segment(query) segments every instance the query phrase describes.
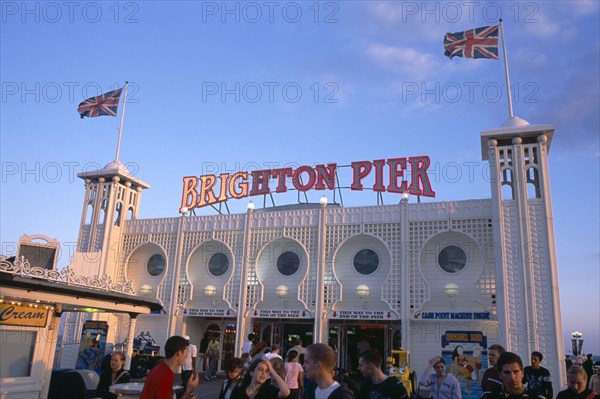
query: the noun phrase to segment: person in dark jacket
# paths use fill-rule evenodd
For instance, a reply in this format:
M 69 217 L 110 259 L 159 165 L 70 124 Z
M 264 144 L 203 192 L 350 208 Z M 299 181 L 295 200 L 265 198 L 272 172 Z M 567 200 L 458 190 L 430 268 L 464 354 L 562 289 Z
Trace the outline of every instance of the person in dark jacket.
M 587 357 L 583 364 L 583 368 L 587 375 L 588 387 L 592 376 L 594 375 L 594 371 L 593 356 L 590 352 L 588 355 L 587 353 Z
M 358 395 L 358 399 L 408 399 L 408 395 L 404 386 L 400 380 L 395 376 L 390 377 L 383 373 L 381 369 L 382 361 L 382 355 L 377 349 L 370 349 L 360 354 L 359 359 L 358 368 L 360 372 L 365 378 L 362 383 Z
M 493 344 L 488 349 L 488 361 L 490 366 L 485 372 L 483 376 L 481 384 L 482 386 L 482 391 L 486 392 L 490 392 L 497 388 L 502 387 L 502 382 L 499 371 L 496 367 L 497 361 L 500 355 L 505 352 L 505 348 L 498 344 Z
M 524 368 L 524 378 L 523 382 L 527 384 L 527 390 L 537 394 L 543 396 L 547 399 L 553 399 L 553 391 L 550 373 L 548 370 L 540 365 L 543 359 L 543 355 L 539 352 L 535 351 L 531 353 L 531 365 Z
M 579 366 L 573 366 L 568 370 L 567 377 L 567 381 L 568 389 L 562 391 L 557 395 L 556 399 L 598 399 L 600 396 L 591 390 L 586 388 L 587 384 L 587 375 L 584 369 Z
M 491 392 L 484 392 L 479 399 L 545 399 L 544 397 L 532 392 L 526 390 L 523 382 L 524 372 L 522 360 L 517 354 L 510 352 L 505 352 L 499 356 L 497 363 L 497 367 L 502 380 L 502 386 Z
M 244 362 L 239 358 L 232 358 L 229 362 L 226 368 L 226 378 L 224 381 L 219 394 L 219 399 L 230 399 L 232 391 L 239 386 L 242 381 L 242 376 L 244 369 Z
M 334 375 L 336 366 L 337 358 L 336 354 L 331 347 L 326 344 L 321 343 L 317 343 L 307 346 L 304 361 L 304 366 L 307 377 L 315 383 L 315 387 L 305 385 L 304 399 L 314 399 L 317 394 L 321 397 L 329 399 L 354 399 L 354 394 L 350 390 L 334 380 Z
M 117 384 L 130 382 L 131 377 L 127 371 L 123 369 L 125 362 L 125 355 L 121 352 L 114 352 L 110 358 L 110 362 L 107 367 L 103 368 L 97 388 L 97 394 L 103 399 L 117 399 L 118 396 L 109 392 L 110 386 Z
M 205 332 L 202 339 L 201 338 L 200 344 L 198 350 L 198 356 L 199 371 L 204 371 L 204 372 L 208 369 L 207 360 L 208 362 L 208 357 L 206 357 L 206 352 L 208 347 L 209 341 L 209 336 L 208 332 Z

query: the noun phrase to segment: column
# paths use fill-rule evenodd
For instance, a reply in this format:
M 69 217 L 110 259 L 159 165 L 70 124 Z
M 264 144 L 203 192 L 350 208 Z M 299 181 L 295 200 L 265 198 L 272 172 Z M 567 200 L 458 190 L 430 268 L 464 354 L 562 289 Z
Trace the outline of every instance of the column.
M 246 309 L 247 291 L 248 279 L 249 257 L 250 245 L 252 229 L 251 230 L 253 211 L 254 207 L 252 202 L 250 202 L 246 216 L 244 232 L 242 260 L 240 274 L 240 286 L 238 300 L 236 336 L 236 342 L 234 352 L 235 356 L 240 357 L 242 353 L 242 347 L 247 335 L 248 317 L 246 317 Z
M 129 313 L 130 318 L 128 330 L 127 342 L 124 349 L 125 358 L 125 362 L 124 369 L 130 370 L 131 364 L 131 358 L 133 349 L 133 345 L 135 329 L 137 320 L 137 314 Z
M 321 200 L 321 206 L 319 210 L 318 227 L 317 267 L 316 295 L 315 304 L 315 315 L 314 338 L 313 342 L 318 343 L 328 343 L 328 323 L 326 310 L 324 304 L 326 260 L 326 250 L 325 246 L 326 234 L 326 212 L 327 200 L 324 195 Z
M 411 349 L 410 336 L 411 321 L 410 306 L 410 297 L 409 293 L 410 289 L 410 261 L 412 254 L 416 249 L 409 247 L 409 222 L 408 201 L 401 201 L 401 229 L 400 233 L 401 247 L 401 283 L 399 288 L 401 293 L 401 336 L 402 348 Z M 389 340 L 393 343 L 393 337 Z M 393 334 L 393 328 L 391 333 Z
M 187 213 L 187 212 L 182 212 L 182 216 L 178 221 L 177 241 L 176 246 L 175 256 L 173 261 L 174 263 L 173 278 L 171 286 L 171 293 L 169 302 L 167 333 L 165 340 L 174 335 L 176 331 L 177 319 L 176 315 L 178 308 L 178 302 L 179 282 L 181 270 L 182 255 L 184 240 L 184 230 Z

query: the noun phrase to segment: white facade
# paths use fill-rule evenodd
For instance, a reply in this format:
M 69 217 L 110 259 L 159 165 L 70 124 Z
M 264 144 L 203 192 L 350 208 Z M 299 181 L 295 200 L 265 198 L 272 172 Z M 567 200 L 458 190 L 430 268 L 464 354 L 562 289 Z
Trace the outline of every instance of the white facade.
M 312 205 L 255 210 L 240 214 L 137 220 L 142 189 L 150 186 L 129 176 L 122 164 L 109 164 L 105 169 L 86 173 L 86 195 L 78 246 L 80 251 L 103 251 L 101 269 L 112 274 L 117 281 L 132 281 L 134 290 L 159 299 L 164 306 L 163 314 L 139 316 L 136 331 L 150 331 L 160 346 L 172 334 L 188 334 L 197 345 L 206 331 L 219 333 L 223 344 L 222 360 L 241 355 L 241 346 L 248 333 L 255 331 L 271 343 L 288 344 L 287 338 L 300 333 L 306 342 L 330 342 L 337 347 L 342 367 L 355 368 L 353 346 L 360 333 L 376 337 L 373 345 L 385 352 L 401 347 L 411 352 L 411 367 L 420 373 L 430 358 L 460 345 L 481 351 L 494 342 L 516 353 L 527 363 L 532 350 L 544 353 L 544 364 L 551 372 L 556 390 L 564 385 L 562 340 L 547 158 L 554 127 L 523 124 L 481 133 L 483 159 L 489 159 L 492 172 L 491 199 L 344 208 L 328 205 Z M 289 252 L 300 261 L 288 276 L 278 268 L 278 259 L 284 266 Z M 123 341 L 120 318 L 110 316 L 113 343 Z

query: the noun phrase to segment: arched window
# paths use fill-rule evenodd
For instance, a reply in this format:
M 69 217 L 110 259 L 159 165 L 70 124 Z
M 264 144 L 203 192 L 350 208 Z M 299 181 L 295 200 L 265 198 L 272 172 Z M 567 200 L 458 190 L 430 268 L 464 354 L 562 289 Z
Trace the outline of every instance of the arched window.
M 501 190 L 502 200 L 514 200 L 513 181 L 512 170 L 507 168 L 502 171 L 502 175 Z
M 539 182 L 539 175 L 538 171 L 536 167 L 531 167 L 527 169 L 526 177 L 527 185 L 528 200 L 529 199 L 541 198 L 541 194 Z
M 118 202 L 116 207 L 115 214 L 114 225 L 116 226 L 120 226 L 121 224 L 122 207 L 122 203 L 120 202 Z
M 88 203 L 87 207 L 86 208 L 85 223 L 86 225 L 90 225 L 92 222 L 92 220 L 94 208 L 92 204 L 93 203 Z

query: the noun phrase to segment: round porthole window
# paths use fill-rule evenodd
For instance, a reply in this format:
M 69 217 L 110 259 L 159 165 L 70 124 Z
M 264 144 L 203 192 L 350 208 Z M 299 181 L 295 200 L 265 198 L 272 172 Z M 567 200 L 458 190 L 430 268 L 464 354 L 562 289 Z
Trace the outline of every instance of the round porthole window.
M 229 267 L 229 259 L 225 254 L 221 253 L 217 253 L 212 256 L 209 261 L 208 267 L 211 274 L 215 276 L 221 276 L 226 273 Z
M 456 273 L 462 270 L 465 266 L 467 261 L 467 257 L 465 251 L 461 248 L 457 246 L 453 245 L 449 245 L 441 250 L 438 256 L 438 263 L 441 268 L 445 271 L 449 273 Z
M 374 273 L 377 269 L 379 265 L 379 258 L 378 254 L 374 251 L 370 249 L 361 249 L 354 257 L 353 263 L 355 270 L 359 273 L 363 275 L 369 275 Z
M 147 263 L 147 270 L 150 275 L 154 276 L 158 276 L 164 272 L 166 265 L 165 257 L 160 254 L 156 254 L 151 256 Z
M 294 252 L 290 251 L 285 251 L 287 252 L 282 253 L 277 260 L 277 268 L 280 273 L 285 276 L 290 276 L 294 274 L 299 270 L 300 266 L 300 259 L 298 255 Z

